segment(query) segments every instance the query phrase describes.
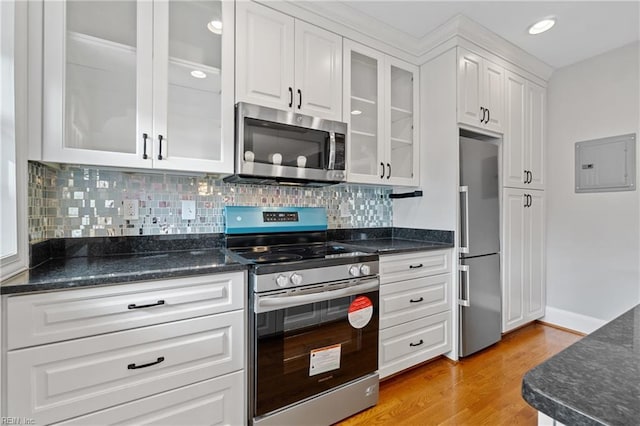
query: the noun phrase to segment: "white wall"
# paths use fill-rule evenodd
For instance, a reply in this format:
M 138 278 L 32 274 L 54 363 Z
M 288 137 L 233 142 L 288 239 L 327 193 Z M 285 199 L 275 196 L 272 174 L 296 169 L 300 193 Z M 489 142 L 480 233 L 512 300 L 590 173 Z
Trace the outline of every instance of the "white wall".
M 546 189 L 548 206 L 547 213 L 547 312 L 546 321 L 589 333 L 598 325 L 615 317 L 640 302 L 640 228 L 639 191 L 578 194 L 574 193 L 574 142 L 630 133 L 638 133 L 640 129 L 639 43 L 635 43 L 555 71 L 548 84 L 548 132 L 546 166 L 548 177 Z

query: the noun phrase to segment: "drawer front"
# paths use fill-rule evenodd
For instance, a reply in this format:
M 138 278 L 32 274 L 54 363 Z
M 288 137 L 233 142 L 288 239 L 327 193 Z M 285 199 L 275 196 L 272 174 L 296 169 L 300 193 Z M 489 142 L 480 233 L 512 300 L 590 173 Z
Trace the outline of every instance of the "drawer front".
M 382 329 L 418 319 L 427 316 L 446 311 L 451 309 L 450 302 L 451 274 L 443 274 L 434 276 L 423 277 L 381 286 L 380 291 L 380 328 Z
M 383 378 L 450 351 L 452 347 L 451 337 L 452 333 L 451 326 L 451 310 L 397 326 L 388 328 L 380 331 L 379 360 L 380 365 L 379 369 L 380 377 Z
M 407 280 L 415 278 L 451 272 L 451 266 L 450 262 L 451 254 L 451 250 L 438 250 L 436 251 L 422 252 L 394 255 L 386 255 L 380 256 L 380 274 L 381 284 Z
M 244 379 L 244 371 L 234 373 L 145 398 L 59 423 L 55 425 L 102 425 L 127 424 L 144 425 L 148 424 L 159 425 L 237 425 L 246 424 L 245 416 L 246 410 L 244 404 L 240 403 L 245 398 Z
M 246 297 L 245 271 L 226 274 L 204 275 L 195 277 L 84 289 L 77 289 L 31 295 L 9 297 L 7 301 L 8 350 L 41 344 L 174 321 L 244 308 Z
M 7 413 L 11 416 L 33 417 L 37 424 L 48 424 L 99 410 L 242 369 L 244 361 L 243 345 L 244 339 L 244 310 L 176 322 L 8 352 L 7 357 Z

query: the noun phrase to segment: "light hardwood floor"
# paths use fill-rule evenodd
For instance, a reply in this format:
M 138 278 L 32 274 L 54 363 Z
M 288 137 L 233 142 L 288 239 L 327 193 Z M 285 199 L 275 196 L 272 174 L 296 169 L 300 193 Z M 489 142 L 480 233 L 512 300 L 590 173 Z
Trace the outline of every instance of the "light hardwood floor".
M 583 336 L 535 323 L 503 336 L 502 342 L 455 363 L 443 357 L 382 382 L 380 386 L 380 398 L 377 406 L 353 416 L 340 423 L 340 426 L 377 425 L 537 425 L 537 412 L 521 398 L 521 383 L 523 375 L 530 369 L 578 340 Z

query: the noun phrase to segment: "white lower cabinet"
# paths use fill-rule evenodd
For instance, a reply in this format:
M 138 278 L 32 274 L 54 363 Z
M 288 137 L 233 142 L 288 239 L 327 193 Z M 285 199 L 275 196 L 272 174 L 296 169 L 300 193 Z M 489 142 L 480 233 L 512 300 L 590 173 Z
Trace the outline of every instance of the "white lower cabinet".
M 242 370 L 234 373 L 152 396 L 59 423 L 55 425 L 89 425 L 130 424 L 143 425 L 147 424 L 162 425 L 239 425 L 244 423 L 244 414 L 238 407 L 245 396 L 243 392 L 245 379 Z
M 451 350 L 451 310 L 442 313 L 426 317 L 396 326 L 380 330 L 379 369 L 380 378 L 383 378 L 447 352 Z
M 6 387 L 6 415 L 33 418 L 38 425 L 65 422 L 81 424 L 145 423 L 184 424 L 244 424 L 245 413 L 244 394 L 246 272 L 224 274 L 39 294 L 7 297 L 3 302 L 9 307 L 5 330 L 25 330 L 25 339 L 14 338 L 12 348 L 5 355 Z M 21 307 L 28 315 L 19 315 Z M 47 344 L 40 344 L 42 334 Z
M 450 250 L 433 251 L 380 256 L 381 279 L 380 302 L 379 373 L 381 379 L 450 351 L 452 346 L 451 303 L 451 275 L 449 271 L 451 254 Z
M 544 275 L 545 268 L 544 247 L 545 222 L 544 211 L 544 191 L 505 188 L 503 194 L 503 264 L 502 331 L 507 332 L 544 316 L 546 301 L 546 289 Z

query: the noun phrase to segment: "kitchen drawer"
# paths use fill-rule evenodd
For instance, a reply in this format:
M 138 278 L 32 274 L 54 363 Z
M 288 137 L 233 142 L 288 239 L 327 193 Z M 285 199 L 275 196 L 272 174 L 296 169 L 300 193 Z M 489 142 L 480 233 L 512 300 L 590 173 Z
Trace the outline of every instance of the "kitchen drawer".
M 387 284 L 380 287 L 380 328 L 382 329 L 400 324 L 445 311 L 450 309 L 451 274 L 441 274 L 434 276 L 422 277 L 401 282 Z
M 56 424 L 57 425 L 98 425 L 129 424 L 142 425 L 146 424 L 163 425 L 237 425 L 246 424 L 245 417 L 246 410 L 244 404 L 240 403 L 244 398 L 245 394 L 244 383 L 244 373 L 240 371 L 228 375 L 187 386 L 86 415 Z
M 452 333 L 451 326 L 451 311 L 448 311 L 385 329 L 380 331 L 379 360 L 379 375 L 383 378 L 450 351 L 452 347 L 451 337 Z
M 450 262 L 451 254 L 451 250 L 436 250 L 438 251 L 418 252 L 414 252 L 405 254 L 389 255 L 380 256 L 380 274 L 381 284 L 407 280 L 419 277 L 439 274 L 451 272 L 451 266 Z
M 11 296 L 7 298 L 7 338 L 9 350 L 19 348 L 145 326 L 244 308 L 246 296 L 245 271 L 224 274 L 204 275 L 185 278 L 92 288 L 67 290 L 30 295 Z
M 242 369 L 245 357 L 243 352 L 245 313 L 240 310 L 225 313 L 41 346 L 7 352 L 7 415 L 34 418 L 37 424 L 49 424 L 159 393 Z

